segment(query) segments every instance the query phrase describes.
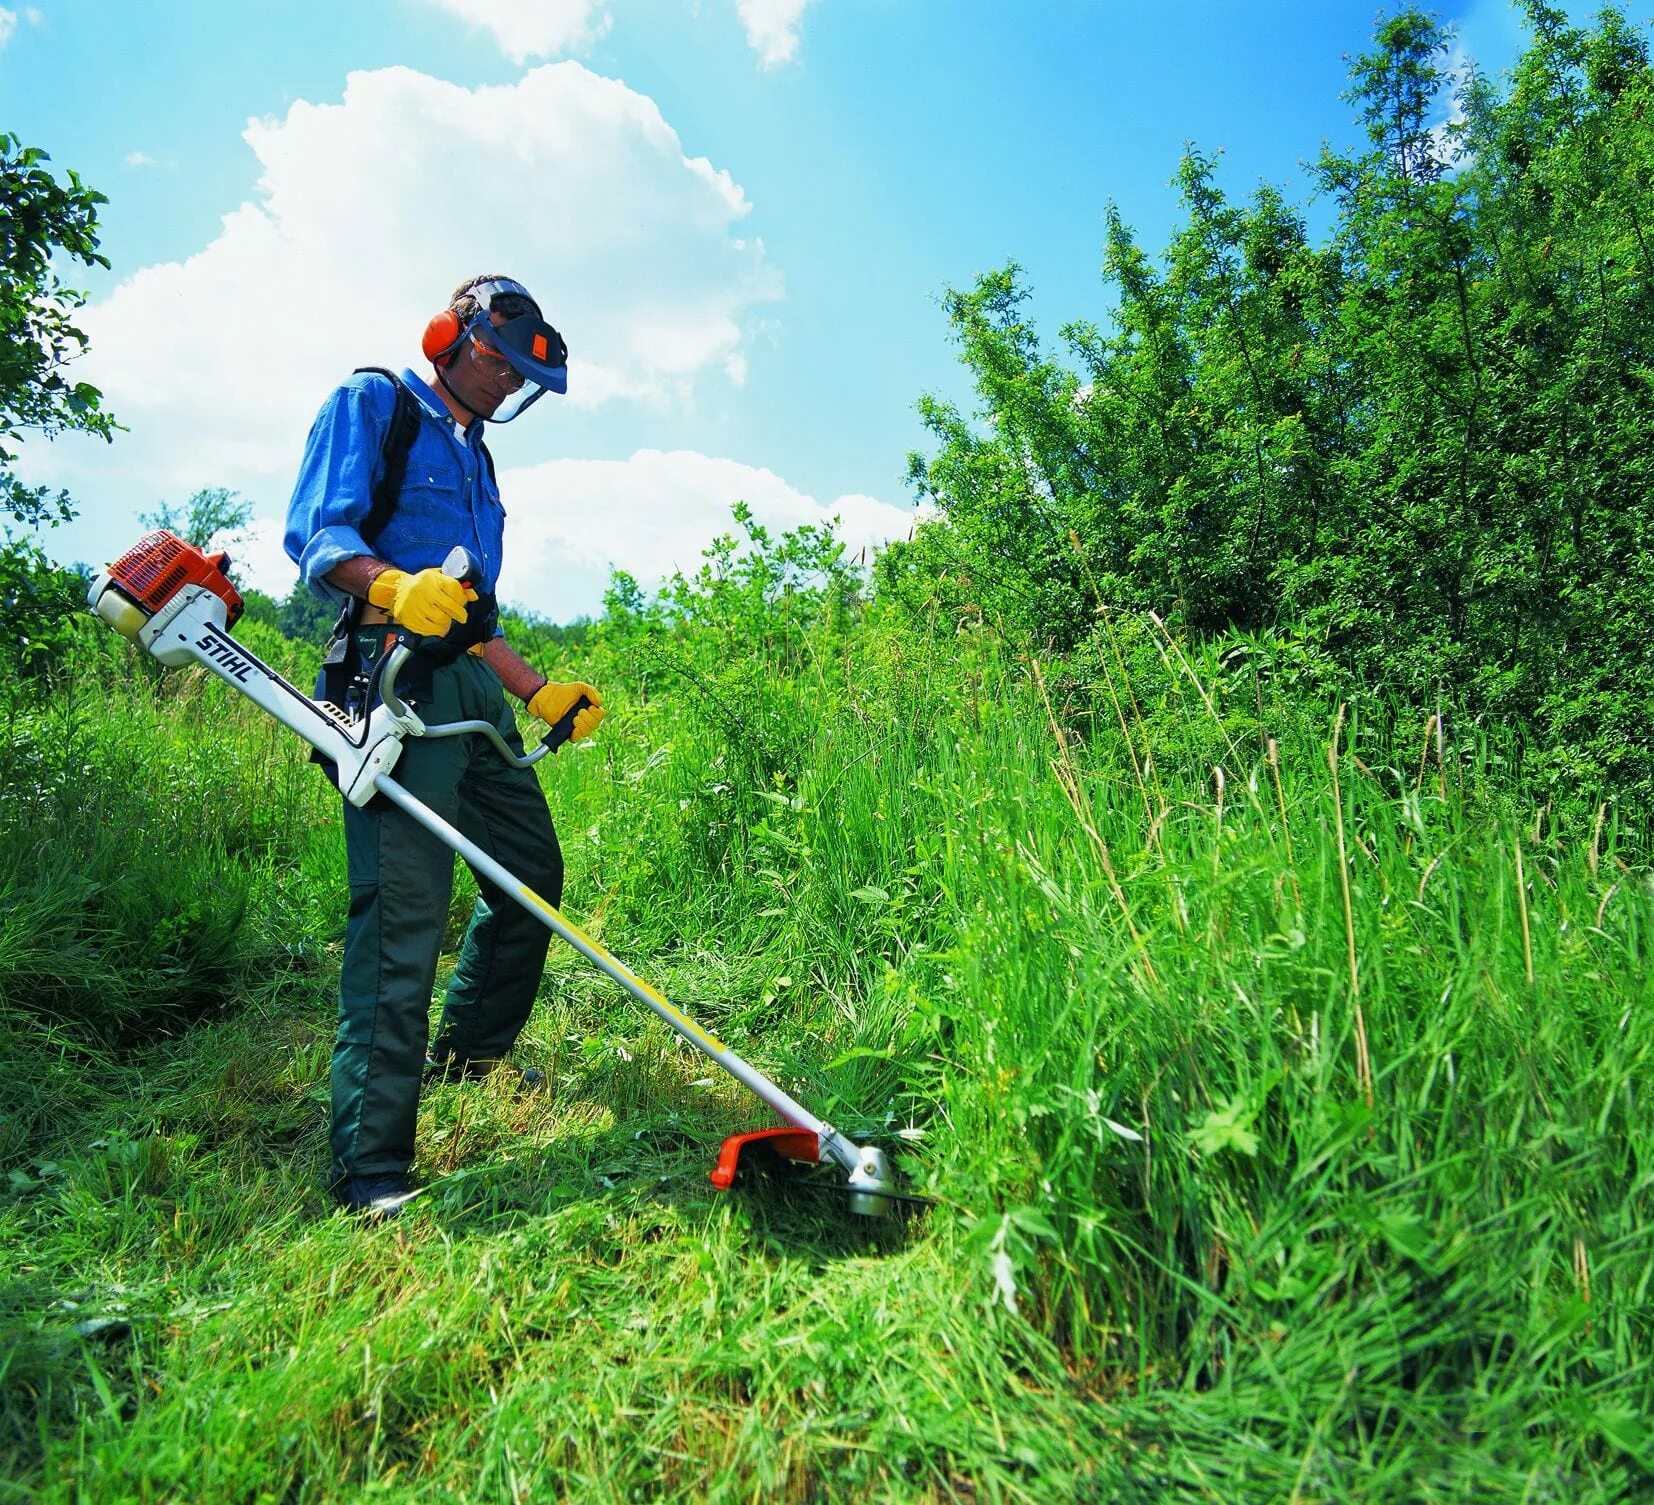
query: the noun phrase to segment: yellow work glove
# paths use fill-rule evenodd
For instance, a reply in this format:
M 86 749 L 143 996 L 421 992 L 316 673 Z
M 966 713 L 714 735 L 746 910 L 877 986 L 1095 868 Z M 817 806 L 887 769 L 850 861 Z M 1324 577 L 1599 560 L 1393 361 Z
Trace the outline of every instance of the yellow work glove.
M 394 569 L 387 569 L 374 578 L 368 587 L 367 600 L 372 604 L 386 610 L 395 621 L 423 636 L 444 636 L 455 623 L 467 621 L 466 603 L 476 599 L 476 593 L 435 567 L 410 574 Z
M 579 682 L 561 683 L 547 682 L 527 701 L 530 712 L 554 728 L 565 717 L 580 698 L 584 697 L 589 703 L 574 716 L 570 741 L 577 741 L 593 733 L 605 715 L 599 695 L 593 686 Z

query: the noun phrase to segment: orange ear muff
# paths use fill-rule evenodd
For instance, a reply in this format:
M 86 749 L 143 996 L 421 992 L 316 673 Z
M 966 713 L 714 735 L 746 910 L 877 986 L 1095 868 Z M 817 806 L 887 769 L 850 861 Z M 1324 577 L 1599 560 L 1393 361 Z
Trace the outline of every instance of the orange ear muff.
M 451 359 L 464 331 L 455 310 L 447 309 L 430 320 L 426 327 L 422 340 L 422 350 L 425 356 L 438 366 L 446 365 Z

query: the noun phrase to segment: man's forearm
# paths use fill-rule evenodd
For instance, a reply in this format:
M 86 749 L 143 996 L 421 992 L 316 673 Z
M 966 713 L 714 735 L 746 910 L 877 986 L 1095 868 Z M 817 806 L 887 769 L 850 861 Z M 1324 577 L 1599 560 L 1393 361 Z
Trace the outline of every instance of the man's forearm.
M 390 568 L 383 560 L 370 556 L 362 555 L 348 558 L 338 564 L 323 577 L 327 583 L 356 598 L 366 600 L 369 586 L 376 577 Z
M 503 637 L 494 637 L 485 643 L 482 656 L 499 677 L 504 688 L 526 704 L 547 681 L 546 677 L 520 656 Z

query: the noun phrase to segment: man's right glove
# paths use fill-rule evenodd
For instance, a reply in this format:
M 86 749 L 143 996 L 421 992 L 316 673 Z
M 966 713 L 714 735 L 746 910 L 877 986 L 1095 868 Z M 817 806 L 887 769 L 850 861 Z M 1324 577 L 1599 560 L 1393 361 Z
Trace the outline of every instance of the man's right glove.
M 590 704 L 575 715 L 570 741 L 577 741 L 591 734 L 603 719 L 604 713 L 598 693 L 592 686 L 581 682 L 557 683 L 547 681 L 527 702 L 529 711 L 554 728 L 583 696 Z
M 467 619 L 466 602 L 476 598 L 461 582 L 433 567 L 411 574 L 388 568 L 373 579 L 368 587 L 367 601 L 387 611 L 394 620 L 422 636 L 444 636 L 455 623 L 464 623 Z

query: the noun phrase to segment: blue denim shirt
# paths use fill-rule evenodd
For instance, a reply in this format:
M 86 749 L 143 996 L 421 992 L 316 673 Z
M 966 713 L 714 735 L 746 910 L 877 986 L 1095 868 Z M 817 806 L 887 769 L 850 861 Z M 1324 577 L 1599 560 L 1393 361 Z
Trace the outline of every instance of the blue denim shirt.
M 420 402 L 421 422 L 410 450 L 403 490 L 393 516 L 370 548 L 358 530 L 370 510 L 373 486 L 380 473 L 383 442 L 394 411 L 394 387 L 382 375 L 355 374 L 328 397 L 312 426 L 288 511 L 284 545 L 309 589 L 324 599 L 341 603 L 347 596 L 322 578 L 345 558 L 371 554 L 408 573 L 440 565 L 455 544 L 464 544 L 483 562 L 483 590 L 493 591 L 502 559 L 504 510 L 481 449 L 483 426 L 481 420 L 460 431 L 441 400 L 423 380 L 405 368 L 401 378 Z

